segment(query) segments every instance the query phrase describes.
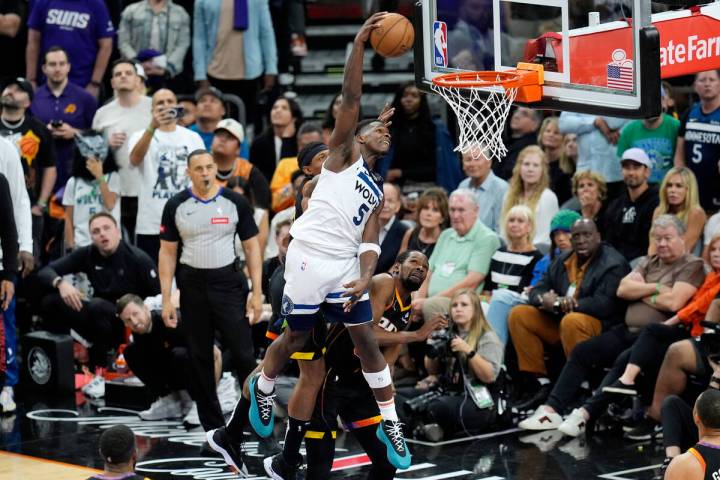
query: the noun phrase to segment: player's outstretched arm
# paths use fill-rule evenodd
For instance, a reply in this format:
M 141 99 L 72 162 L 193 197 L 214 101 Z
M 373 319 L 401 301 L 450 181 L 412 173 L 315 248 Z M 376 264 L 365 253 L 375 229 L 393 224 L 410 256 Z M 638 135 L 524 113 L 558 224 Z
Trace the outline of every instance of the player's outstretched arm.
M 342 90 L 342 101 L 336 119 L 335 127 L 328 142 L 331 151 L 340 148 L 351 149 L 359 113 L 362 91 L 364 49 L 372 30 L 378 27 L 380 22 L 388 13 L 380 12 L 369 17 L 355 37 L 352 49 L 345 66 Z M 349 155 L 330 155 L 325 164 L 325 168 L 334 171 L 341 170 Z
M 368 288 L 376 267 L 379 256 L 379 233 L 380 229 L 379 218 L 379 212 L 383 209 L 384 199 L 370 216 L 363 231 L 361 249 L 368 244 L 373 244 L 376 246 L 365 250 L 359 255 L 360 269 L 360 278 L 352 281 L 343 286 L 349 289 L 344 293 L 351 298 L 342 305 L 345 311 L 350 311 L 355 304 Z

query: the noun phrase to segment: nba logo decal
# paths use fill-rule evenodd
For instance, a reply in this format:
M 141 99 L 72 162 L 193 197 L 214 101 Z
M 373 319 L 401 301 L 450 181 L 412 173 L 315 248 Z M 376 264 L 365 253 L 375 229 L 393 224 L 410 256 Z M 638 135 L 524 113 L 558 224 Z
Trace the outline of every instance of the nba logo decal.
M 434 57 L 434 65 L 438 67 L 448 67 L 447 38 L 447 26 L 445 22 L 439 21 L 434 21 L 433 26 Z

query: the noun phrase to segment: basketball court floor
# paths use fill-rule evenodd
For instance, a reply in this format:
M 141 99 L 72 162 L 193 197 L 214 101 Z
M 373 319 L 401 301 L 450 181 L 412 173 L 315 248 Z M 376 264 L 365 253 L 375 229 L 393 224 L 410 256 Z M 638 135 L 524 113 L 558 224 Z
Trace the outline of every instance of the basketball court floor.
M 139 451 L 138 473 L 153 479 L 184 478 L 202 480 L 216 480 L 237 478 L 214 452 L 203 449 L 204 434 L 199 430 L 188 432 L 179 420 L 151 422 L 142 421 L 133 410 L 104 407 L 102 402 L 90 405 L 82 396 L 40 400 L 19 395 L 19 409 L 15 415 L 0 417 L 0 480 L 59 480 L 84 479 L 103 468 L 97 453 L 98 438 L 104 429 L 117 424 L 127 424 L 135 433 Z M 589 440 L 564 437 L 555 431 L 532 433 L 511 429 L 506 431 L 436 443 L 410 441 L 414 456 L 410 471 L 398 472 L 396 479 L 418 479 L 435 480 L 456 478 L 461 480 L 542 479 L 600 479 L 615 480 L 650 479 L 663 459 L 661 446 L 649 442 L 631 443 L 622 439 L 619 433 L 601 431 Z M 351 435 L 339 434 L 332 478 L 361 479 L 367 476 L 369 462 Z M 249 471 L 258 479 L 263 479 L 262 458 L 274 452 L 273 447 L 248 434 L 245 446 Z M 282 439 L 282 431 L 277 429 L 275 438 Z

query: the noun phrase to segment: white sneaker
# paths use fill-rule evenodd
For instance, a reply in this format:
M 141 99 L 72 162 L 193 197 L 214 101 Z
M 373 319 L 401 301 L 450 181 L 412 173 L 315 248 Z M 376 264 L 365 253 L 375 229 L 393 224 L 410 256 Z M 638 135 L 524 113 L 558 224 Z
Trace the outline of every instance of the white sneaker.
M 105 393 L 105 379 L 100 375 L 96 375 L 91 382 L 90 382 L 82 388 L 82 392 L 87 396 L 91 398 L 100 398 L 104 397 Z
M 550 430 L 557 429 L 563 421 L 561 416 L 555 412 L 549 412 L 544 405 L 540 405 L 532 415 L 519 423 L 518 427 L 525 430 Z
M 13 387 L 7 386 L 2 389 L 0 393 L 0 413 L 10 413 L 16 411 L 17 407 L 14 398 L 14 392 Z
M 183 419 L 183 423 L 192 426 L 197 426 L 201 425 L 197 408 L 197 403 L 193 402 L 192 406 L 187 414 Z
M 586 422 L 587 422 L 581 410 L 576 408 L 572 410 L 571 414 L 566 417 L 566 418 L 558 428 L 559 431 L 568 436 L 577 437 L 585 432 Z
M 154 420 L 163 420 L 173 418 L 182 417 L 182 407 L 181 403 L 174 393 L 172 393 L 165 396 L 161 397 L 151 404 L 150 408 L 138 414 L 141 419 L 149 421 Z
M 229 372 L 225 372 L 217 387 L 217 394 L 220 404 L 223 415 L 224 414 L 232 413 L 238 401 L 238 396 L 235 387 L 235 379 Z

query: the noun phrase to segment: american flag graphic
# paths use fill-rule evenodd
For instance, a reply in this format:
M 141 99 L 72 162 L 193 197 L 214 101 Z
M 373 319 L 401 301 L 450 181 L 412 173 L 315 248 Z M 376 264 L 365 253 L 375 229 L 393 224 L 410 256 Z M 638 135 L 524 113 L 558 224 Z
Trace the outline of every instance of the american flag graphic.
M 631 66 L 627 67 L 614 64 L 608 64 L 607 69 L 607 84 L 608 88 L 631 91 L 633 90 L 633 67 Z

